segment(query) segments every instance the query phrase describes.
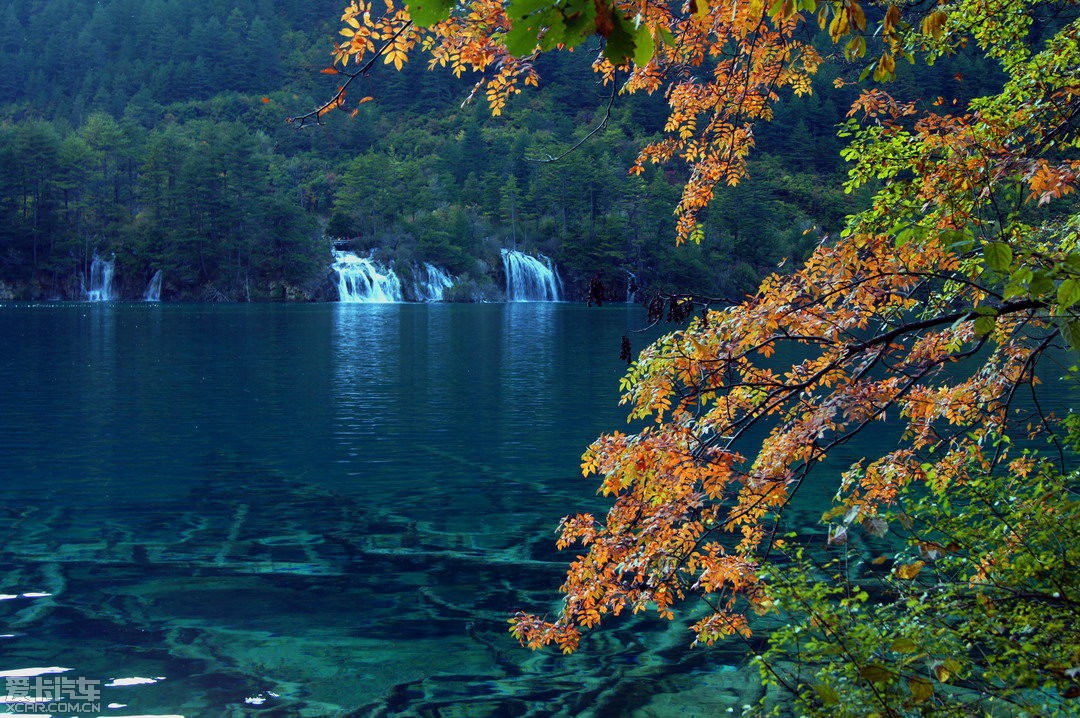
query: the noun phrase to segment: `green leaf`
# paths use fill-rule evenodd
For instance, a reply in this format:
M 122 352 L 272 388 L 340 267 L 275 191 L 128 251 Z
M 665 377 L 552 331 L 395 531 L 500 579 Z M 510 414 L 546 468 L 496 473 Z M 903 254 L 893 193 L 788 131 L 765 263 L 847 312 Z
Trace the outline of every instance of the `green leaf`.
M 1023 285 L 1015 283 L 1010 283 L 1005 286 L 1002 296 L 1005 300 L 1009 300 L 1024 294 L 1025 288 Z
M 1005 299 L 1010 299 L 1024 294 L 1030 284 L 1033 277 L 1033 273 L 1031 269 L 1027 267 L 1020 267 L 1012 273 L 1006 286 L 1003 295 Z
M 561 20 L 565 30 L 556 42 L 550 42 L 545 34 L 544 41 L 545 49 L 553 49 L 561 43 L 569 47 L 574 47 L 593 35 L 595 31 L 597 6 L 595 2 L 584 2 L 577 0 L 575 2 L 567 3 L 562 7 Z
M 815 684 L 813 687 L 818 696 L 824 705 L 838 705 L 840 702 L 840 698 L 837 692 L 830 686 L 826 684 Z
M 409 0 L 407 8 L 414 23 L 420 27 L 426 28 L 446 19 L 449 15 L 454 5 L 454 0 Z
M 608 37 L 604 50 L 604 55 L 616 66 L 622 65 L 634 55 L 635 45 L 634 37 L 628 30 L 626 21 L 616 13 L 614 18 L 613 27 Z
M 1066 310 L 1075 304 L 1080 300 L 1080 281 L 1070 278 L 1065 280 L 1059 285 L 1057 293 L 1057 300 L 1060 310 Z
M 950 250 L 959 253 L 964 253 L 972 248 L 974 241 L 973 234 L 969 228 L 965 228 L 960 230 L 950 230 L 942 232 L 940 236 L 947 245 Z
M 644 67 L 651 60 L 655 51 L 655 45 L 650 31 L 647 25 L 642 25 L 637 30 L 634 36 L 634 62 L 637 67 Z
M 1034 273 L 1029 285 L 1031 294 L 1037 297 L 1051 292 L 1054 288 L 1053 280 L 1045 271 L 1039 270 Z
M 898 247 L 902 246 L 911 240 L 920 241 L 924 239 L 928 233 L 925 228 L 915 224 L 911 224 L 899 230 L 894 244 Z M 897 229 L 894 226 L 894 231 Z
M 1063 337 L 1072 349 L 1080 351 L 1080 319 L 1071 319 L 1062 325 L 1060 330 Z
M 530 55 L 539 43 L 543 49 L 551 49 L 561 43 L 571 47 L 578 45 L 593 32 L 596 9 L 596 3 L 576 0 L 557 7 L 545 0 L 511 0 L 506 11 L 512 27 L 505 35 L 504 42 L 510 53 L 519 56 Z
M 536 46 L 540 30 L 544 25 L 548 15 L 539 9 L 543 6 L 536 0 L 512 0 L 507 9 L 507 15 L 511 21 L 511 28 L 504 37 L 504 42 L 507 49 L 513 56 L 524 56 L 530 54 Z
M 1007 271 L 1012 262 L 1013 256 L 1011 248 L 1005 242 L 992 242 L 986 245 L 984 252 L 985 259 L 988 266 L 995 271 L 1002 272 Z

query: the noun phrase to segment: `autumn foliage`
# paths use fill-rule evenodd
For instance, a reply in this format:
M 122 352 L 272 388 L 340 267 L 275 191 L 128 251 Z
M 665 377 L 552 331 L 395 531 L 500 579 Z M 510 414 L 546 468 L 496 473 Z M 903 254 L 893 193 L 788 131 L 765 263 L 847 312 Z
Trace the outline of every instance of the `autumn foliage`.
M 516 615 L 512 631 L 524 644 L 575 650 L 585 630 L 612 614 L 653 610 L 670 619 L 678 603 L 694 595 L 711 608 L 692 628 L 701 644 L 748 631 L 747 612 L 771 609 L 762 570 L 784 542 L 778 534 L 785 508 L 804 481 L 826 481 L 837 493 L 833 537 L 860 529 L 880 534 L 882 512 L 914 485 L 943 490 L 1004 466 L 1021 476 L 1032 467 L 999 437 L 1052 432 L 1052 416 L 1016 413 L 1017 392 L 1035 390 L 1041 358 L 1058 345 L 1080 346 L 1080 220 L 1074 203 L 1080 165 L 1080 26 L 1072 3 L 1002 0 L 874 3 L 838 0 L 547 3 L 536 0 L 414 3 L 407 8 L 358 0 L 348 6 L 335 59 L 351 81 L 378 59 L 398 66 L 417 49 L 429 53 L 429 65 L 482 74 L 476 86 L 497 115 L 520 85 L 537 83 L 534 61 L 539 52 L 576 45 L 593 33 L 607 40 L 593 67 L 618 92 L 663 92 L 671 109 L 662 137 L 643 148 L 631 173 L 648 163 L 682 162 L 690 173 L 678 208 L 677 240 L 696 239 L 698 219 L 719 187 L 744 177 L 757 123 L 767 121 L 782 92 L 805 93 L 822 62 L 844 62 L 855 71 L 837 83 L 869 80 L 841 129 L 851 166 L 847 190 L 872 192 L 872 202 L 835 237 L 821 236 L 819 247 L 797 272 L 767 278 L 756 294 L 737 306 L 707 310 L 643 351 L 621 383 L 632 419 L 647 422 L 639 432 L 603 435 L 584 454 L 582 468 L 615 503 L 605 518 L 584 514 L 563 519 L 558 545 L 583 547 L 561 588 L 567 597 L 557 617 Z M 931 63 L 967 47 L 1004 70 L 1001 93 L 959 104 L 948 98 L 896 99 L 888 91 L 899 61 Z M 902 423 L 903 440 L 896 448 L 859 460 L 838 478 L 813 471 L 834 449 L 885 418 Z M 347 81 L 332 102 L 343 105 Z
M 641 353 L 622 384 L 632 417 L 653 422 L 635 435 L 613 434 L 597 440 L 584 457 L 583 472 L 600 476 L 602 491 L 617 498 L 604 523 L 584 515 L 563 521 L 560 546 L 579 542 L 589 549 L 570 567 L 564 611 L 555 621 L 519 614 L 514 633 L 533 647 L 553 642 L 570 651 L 578 644 L 581 628 L 595 625 L 603 615 L 653 608 L 670 617 L 672 604 L 692 594 L 707 599 L 713 610 L 693 626 L 702 643 L 748 630 L 744 611 L 769 609 L 758 575 L 777 543 L 775 528 L 793 494 L 813 470 L 831 450 L 890 413 L 904 421 L 904 443 L 894 450 L 858 461 L 838 481 L 839 534 L 861 525 L 872 533 L 882 530 L 876 516 L 911 484 L 947 485 L 1010 460 L 1009 451 L 991 439 L 1020 430 L 1049 431 L 1046 417 L 1015 416 L 1010 410 L 1015 392 L 1035 385 L 1038 360 L 1062 333 L 1075 346 L 1078 263 L 1076 213 L 1035 212 L 1034 207 L 1055 203 L 1075 189 L 1077 135 L 1071 121 L 1080 107 L 1074 71 L 1080 66 L 1076 23 L 1065 27 L 1038 52 L 1029 51 L 1025 31 L 1033 7 L 1011 4 L 958 3 L 942 7 L 898 37 L 895 5 L 884 14 L 891 45 L 939 55 L 961 44 L 964 27 L 1011 75 L 1002 92 L 953 113 L 895 100 L 882 88 L 868 89 L 854 105 L 843 133 L 850 137 L 850 189 L 880 186 L 870 209 L 852 218 L 841 239 L 824 243 L 801 269 L 790 276 L 774 275 L 743 305 L 708 312 Z M 778 352 L 806 357 L 783 370 L 769 358 Z M 746 435 L 762 425 L 769 431 L 763 443 L 747 446 Z
M 480 73 L 472 94 L 483 94 L 493 114 L 500 115 L 510 96 L 539 81 L 534 61 L 541 51 L 574 46 L 595 32 L 606 38 L 605 50 L 594 61 L 594 69 L 619 93 L 664 91 L 671 108 L 663 138 L 643 148 L 631 172 L 642 172 L 644 164 L 683 160 L 693 169 L 678 209 L 677 241 L 696 238 L 698 214 L 707 206 L 718 183 L 735 184 L 746 175 L 746 159 L 753 144 L 753 122 L 771 118 L 771 106 L 785 87 L 801 94 L 810 91 L 810 77 L 823 60 L 811 42 L 795 38 L 802 17 L 794 9 L 814 2 L 788 3 L 771 21 L 762 2 L 688 3 L 679 8 L 662 2 L 574 2 L 551 6 L 534 0 L 412 3 L 408 8 L 391 0 L 355 0 L 344 10 L 342 40 L 334 50 L 335 66 L 347 79 L 328 103 L 298 121 L 312 121 L 336 108 L 345 108 L 348 82 L 367 73 L 378 59 L 399 68 L 416 50 L 428 53 L 428 66 L 448 68 L 453 74 Z M 830 21 L 831 32 L 839 39 L 867 25 L 858 2 L 836 7 L 825 2 L 817 11 L 821 22 Z

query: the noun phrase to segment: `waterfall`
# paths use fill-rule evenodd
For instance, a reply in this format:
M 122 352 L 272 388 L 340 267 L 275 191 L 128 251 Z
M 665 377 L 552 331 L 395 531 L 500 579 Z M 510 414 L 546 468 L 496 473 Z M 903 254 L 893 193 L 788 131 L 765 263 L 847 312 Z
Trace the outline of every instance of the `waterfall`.
M 339 302 L 390 303 L 403 301 L 402 288 L 400 280 L 392 268 L 387 268 L 377 264 L 369 258 L 361 257 L 351 252 L 333 251 L 335 261 L 331 268 L 338 274 Z
M 516 302 L 539 301 L 559 301 L 561 282 L 553 262 L 542 254 L 535 257 L 513 249 L 501 249 L 506 279 L 506 295 L 508 301 Z
M 103 260 L 96 253 L 93 257 L 90 272 L 89 286 L 84 291 L 87 301 L 95 302 L 104 301 L 110 301 L 114 299 L 112 284 L 115 264 L 115 259 Z
M 418 301 L 425 302 L 443 302 L 445 290 L 453 286 L 454 282 L 453 278 L 445 271 L 428 263 L 424 263 L 414 271 L 415 282 L 414 291 Z
M 144 300 L 148 302 L 160 302 L 163 273 L 160 269 L 155 272 L 148 285 L 144 294 Z
M 627 270 L 627 282 L 626 303 L 634 303 L 636 299 L 637 289 L 636 278 L 635 274 Z

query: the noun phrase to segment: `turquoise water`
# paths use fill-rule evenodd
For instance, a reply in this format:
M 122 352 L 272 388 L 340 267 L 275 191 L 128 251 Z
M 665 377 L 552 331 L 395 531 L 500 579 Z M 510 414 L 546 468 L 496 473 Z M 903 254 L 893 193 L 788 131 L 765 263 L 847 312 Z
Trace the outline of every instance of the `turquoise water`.
M 577 470 L 581 451 L 600 432 L 626 426 L 617 402 L 619 338 L 645 321 L 639 308 L 543 304 L 475 305 L 135 305 L 44 304 L 0 307 L 0 672 L 52 667 L 103 682 L 101 715 L 216 716 L 713 716 L 755 701 L 757 677 L 746 670 L 742 644 L 690 650 L 687 623 L 633 617 L 589 635 L 575 656 L 521 650 L 505 630 L 512 611 L 555 609 L 567 555 L 553 551 L 553 530 L 563 514 L 605 506 Z M 864 435 L 834 456 L 836 466 L 883 450 L 888 434 Z M 809 526 L 835 487 L 828 481 L 806 488 L 797 521 Z M 1068 407 L 1071 397 L 1059 392 L 1051 401 Z
M 220 306 L 48 304 L 0 307 L 0 595 L 0 672 L 54 666 L 104 683 L 102 714 L 210 716 L 461 715 L 708 715 L 751 699 L 735 676 L 740 651 L 688 651 L 686 625 L 638 619 L 597 634 L 573 657 L 521 650 L 506 631 L 510 612 L 555 607 L 567 557 L 553 550 L 553 528 L 566 512 L 603 507 L 577 469 L 581 450 L 602 431 L 626 425 L 617 397 L 619 338 L 644 322 L 640 308 L 541 304 L 445 306 L 399 305 Z

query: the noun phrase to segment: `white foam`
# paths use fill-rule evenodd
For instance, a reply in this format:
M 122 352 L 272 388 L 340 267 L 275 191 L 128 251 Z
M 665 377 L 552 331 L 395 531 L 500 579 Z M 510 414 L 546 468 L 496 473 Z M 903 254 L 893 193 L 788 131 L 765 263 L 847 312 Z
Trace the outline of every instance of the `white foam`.
M 144 677 L 130 677 L 128 678 L 115 678 L 110 682 L 105 684 L 105 687 L 117 687 L 154 684 L 165 679 L 165 677 L 148 678 Z
M 74 669 L 69 668 L 60 667 L 37 667 L 4 671 L 0 671 L 0 678 L 13 677 L 31 677 L 68 672 Z

